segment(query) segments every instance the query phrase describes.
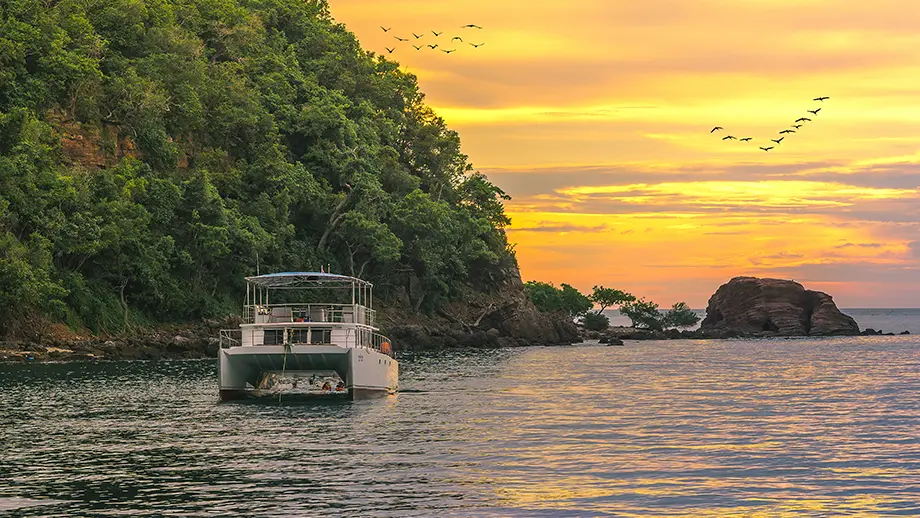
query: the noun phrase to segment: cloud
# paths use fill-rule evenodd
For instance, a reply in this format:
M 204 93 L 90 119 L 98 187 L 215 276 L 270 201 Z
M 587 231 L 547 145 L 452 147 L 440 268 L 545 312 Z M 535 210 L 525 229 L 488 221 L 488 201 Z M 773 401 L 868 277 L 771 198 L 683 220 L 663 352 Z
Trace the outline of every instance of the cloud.
M 594 226 L 581 226 L 573 224 L 562 224 L 545 223 L 533 226 L 518 227 L 513 225 L 507 229 L 513 233 L 522 232 L 540 232 L 557 233 L 580 232 L 600 232 L 608 230 L 612 230 L 608 225 L 602 224 Z
M 886 246 L 881 243 L 846 243 L 835 247 L 839 249 L 844 248 L 858 247 L 863 248 L 880 248 Z
M 908 243 L 908 246 L 911 251 L 912 255 L 916 258 L 920 258 L 920 241 L 913 241 Z

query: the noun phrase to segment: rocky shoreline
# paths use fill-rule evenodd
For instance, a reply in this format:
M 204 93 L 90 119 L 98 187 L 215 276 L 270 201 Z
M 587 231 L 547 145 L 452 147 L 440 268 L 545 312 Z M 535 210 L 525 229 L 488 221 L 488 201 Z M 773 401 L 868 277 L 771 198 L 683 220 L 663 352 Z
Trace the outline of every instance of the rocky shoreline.
M 699 329 L 656 331 L 617 326 L 601 332 L 585 330 L 562 313 L 541 313 L 525 296 L 519 274 L 515 272 L 510 281 L 492 294 L 471 293 L 462 300 L 440 308 L 436 314 L 426 315 L 398 306 L 378 310 L 378 324 L 384 334 L 390 337 L 397 352 L 456 348 L 497 348 L 572 344 L 596 340 L 602 344 L 622 345 L 625 340 L 724 339 L 811 336 L 896 335 L 873 329 L 860 330 L 853 319 L 839 312 L 829 295 L 807 290 L 792 281 L 738 277 L 723 285 L 710 300 L 706 318 Z M 216 358 L 220 346 L 218 330 L 238 327 L 239 316 L 184 325 L 166 325 L 108 336 L 77 336 L 59 324 L 47 326 L 46 330 L 27 340 L 0 342 L 0 362 L 19 362 L 190 359 Z

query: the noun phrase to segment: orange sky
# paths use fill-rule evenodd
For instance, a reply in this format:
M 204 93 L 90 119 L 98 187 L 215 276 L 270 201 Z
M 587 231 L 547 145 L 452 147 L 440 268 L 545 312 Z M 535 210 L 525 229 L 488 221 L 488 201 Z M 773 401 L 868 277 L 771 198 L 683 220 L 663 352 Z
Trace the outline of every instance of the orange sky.
M 386 54 L 417 75 L 428 102 L 459 133 L 471 162 L 514 198 L 507 206 L 523 278 L 571 284 L 586 292 L 595 284 L 621 288 L 667 306 L 680 300 L 701 308 L 719 285 L 736 275 L 787 277 L 832 294 L 840 307 L 920 307 L 920 30 L 920 6 L 901 0 L 848 1 L 844 0 L 574 0 L 567 2 L 536 0 L 331 0 L 333 15 L 355 33 L 366 49 Z M 769 142 L 801 116 L 814 119 L 777 145 Z M 411 48 L 410 42 L 458 49 L 453 54 Z M 754 138 L 750 143 L 720 140 L 725 135 Z M 481 25 L 483 30 L 459 28 L 469 23 Z M 709 134 L 715 124 L 726 130 Z M 412 40 L 401 44 L 393 34 Z M 815 117 L 805 111 L 822 107 Z M 822 104 L 811 99 L 830 95 Z

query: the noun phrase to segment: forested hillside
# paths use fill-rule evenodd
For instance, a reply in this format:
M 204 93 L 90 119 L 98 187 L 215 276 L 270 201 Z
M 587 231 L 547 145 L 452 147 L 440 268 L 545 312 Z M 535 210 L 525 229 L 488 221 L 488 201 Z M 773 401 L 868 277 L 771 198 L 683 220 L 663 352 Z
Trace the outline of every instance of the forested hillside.
M 515 265 L 504 234 L 503 192 L 471 168 L 456 136 L 424 103 L 414 76 L 399 71 L 397 64 L 362 50 L 353 35 L 331 18 L 326 2 L 315 0 L 0 0 L 0 336 L 18 334 L 24 326 L 49 320 L 99 332 L 116 332 L 137 324 L 186 321 L 238 312 L 242 277 L 260 271 L 315 270 L 328 263 L 336 271 L 373 280 L 383 301 L 429 312 L 468 289 L 496 285 Z

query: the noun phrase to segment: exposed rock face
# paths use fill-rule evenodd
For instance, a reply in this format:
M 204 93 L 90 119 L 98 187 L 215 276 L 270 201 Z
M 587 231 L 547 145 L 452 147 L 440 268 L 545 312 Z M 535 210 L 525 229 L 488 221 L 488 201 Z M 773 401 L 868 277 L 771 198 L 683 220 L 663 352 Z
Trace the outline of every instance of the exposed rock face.
M 859 334 L 859 328 L 855 320 L 839 311 L 830 295 L 818 291 L 806 290 L 801 284 L 788 280 L 748 277 L 736 277 L 720 287 L 709 300 L 707 314 L 700 327 L 702 331 L 713 330 L 731 331 L 747 335 L 784 336 L 826 336 Z
M 387 310 L 380 311 L 382 331 L 393 339 L 394 347 L 400 350 L 418 350 L 448 347 L 473 347 L 484 348 L 541 345 L 568 345 L 582 341 L 577 327 L 567 315 L 541 312 L 526 297 L 519 272 L 516 268 L 511 270 L 504 283 L 493 294 L 472 294 L 440 310 L 438 315 L 423 317 L 415 312 Z

